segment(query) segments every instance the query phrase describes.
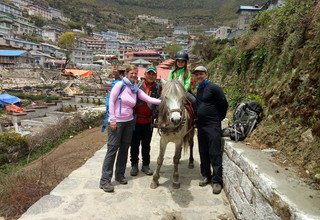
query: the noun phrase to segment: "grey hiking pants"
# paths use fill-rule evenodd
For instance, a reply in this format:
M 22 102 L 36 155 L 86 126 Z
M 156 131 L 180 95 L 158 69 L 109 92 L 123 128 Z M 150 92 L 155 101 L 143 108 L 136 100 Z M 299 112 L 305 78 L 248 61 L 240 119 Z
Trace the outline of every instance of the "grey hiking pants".
M 128 154 L 128 149 L 131 143 L 132 136 L 134 127 L 134 120 L 126 122 L 117 122 L 117 127 L 116 131 L 112 131 L 109 124 L 108 127 L 108 137 L 107 152 L 103 163 L 102 170 L 102 175 L 100 180 L 100 184 L 103 185 L 108 182 L 112 182 L 111 181 L 113 174 L 114 163 L 117 155 L 115 171 L 115 178 L 120 179 L 124 177 L 126 166 Z

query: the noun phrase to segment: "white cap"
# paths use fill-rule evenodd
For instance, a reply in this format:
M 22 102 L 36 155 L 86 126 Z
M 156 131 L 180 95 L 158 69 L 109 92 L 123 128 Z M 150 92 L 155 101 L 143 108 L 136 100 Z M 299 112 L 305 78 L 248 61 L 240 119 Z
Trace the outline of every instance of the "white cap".
M 199 72 L 203 72 L 207 73 L 207 69 L 203 66 L 199 66 L 195 68 L 193 72 L 194 73 Z

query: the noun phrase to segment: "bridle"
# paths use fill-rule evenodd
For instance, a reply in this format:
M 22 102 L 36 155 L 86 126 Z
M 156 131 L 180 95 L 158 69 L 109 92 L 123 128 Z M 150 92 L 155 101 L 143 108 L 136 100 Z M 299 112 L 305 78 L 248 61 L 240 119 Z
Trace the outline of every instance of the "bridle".
M 170 109 L 168 112 L 168 114 L 173 114 L 171 113 L 177 112 L 181 114 L 181 119 L 179 123 L 175 125 L 171 126 L 161 126 L 158 128 L 158 132 L 160 136 L 161 136 L 163 132 L 176 132 L 181 129 L 184 125 L 186 121 L 186 108 L 185 110 L 184 105 L 182 105 L 181 108 Z

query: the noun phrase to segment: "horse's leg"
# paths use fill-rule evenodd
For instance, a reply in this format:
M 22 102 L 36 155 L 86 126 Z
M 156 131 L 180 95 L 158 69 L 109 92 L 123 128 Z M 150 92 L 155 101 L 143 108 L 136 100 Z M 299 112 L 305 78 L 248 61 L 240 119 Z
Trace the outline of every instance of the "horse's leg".
M 192 133 L 189 137 L 189 142 L 190 152 L 189 161 L 188 168 L 193 169 L 194 167 L 194 163 L 193 150 L 194 144 L 194 140 L 193 136 L 194 138 L 193 132 L 195 131 L 191 131 Z
M 182 143 L 178 143 L 180 144 L 176 144 L 175 150 L 175 154 L 173 159 L 174 165 L 173 182 L 173 188 L 177 189 L 180 188 L 179 175 L 178 171 L 178 167 L 181 156 L 182 147 Z
M 154 189 L 158 187 L 159 183 L 160 174 L 160 169 L 163 163 L 164 157 L 165 152 L 167 144 L 163 139 L 162 137 L 160 140 L 160 150 L 159 155 L 157 161 L 157 167 L 155 173 L 154 171 L 153 179 L 150 185 L 150 188 Z

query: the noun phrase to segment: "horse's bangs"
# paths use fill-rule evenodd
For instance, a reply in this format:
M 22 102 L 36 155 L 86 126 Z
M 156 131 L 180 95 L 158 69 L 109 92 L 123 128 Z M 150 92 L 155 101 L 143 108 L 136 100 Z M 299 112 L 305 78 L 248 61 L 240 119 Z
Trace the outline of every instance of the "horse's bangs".
M 184 98 L 186 97 L 185 93 L 184 88 L 180 81 L 176 80 L 171 80 L 167 81 L 163 88 L 162 95 L 164 97 L 176 97 L 179 101 L 179 99 Z

